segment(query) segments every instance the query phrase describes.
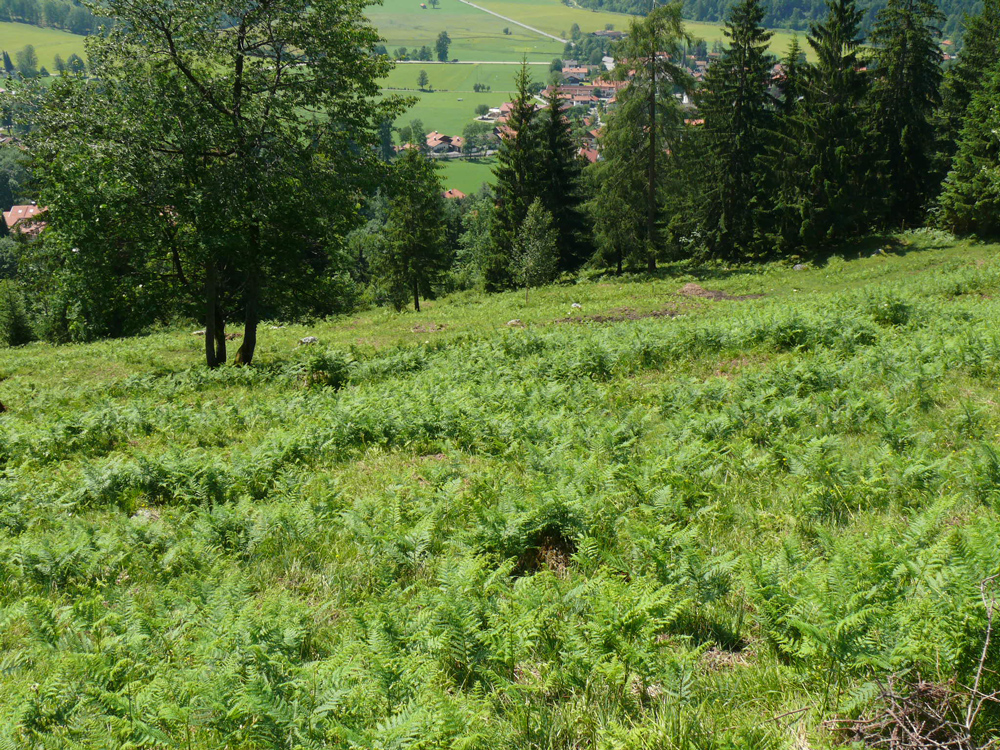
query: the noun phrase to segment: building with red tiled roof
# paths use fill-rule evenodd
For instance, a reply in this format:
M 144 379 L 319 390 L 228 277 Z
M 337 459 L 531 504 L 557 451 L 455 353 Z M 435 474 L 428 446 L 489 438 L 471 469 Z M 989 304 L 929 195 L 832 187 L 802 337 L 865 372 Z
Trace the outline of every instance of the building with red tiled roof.
M 37 221 L 36 218 L 45 213 L 48 209 L 33 205 L 12 206 L 10 211 L 3 212 L 3 218 L 8 230 L 28 235 L 37 235 L 45 226 L 44 222 Z
M 599 153 L 596 149 L 583 147 L 579 149 L 578 154 L 581 158 L 586 159 L 590 163 L 596 163 L 599 159 Z
M 463 199 L 467 197 L 464 193 L 456 189 L 450 189 L 442 193 L 443 197 L 447 199 Z

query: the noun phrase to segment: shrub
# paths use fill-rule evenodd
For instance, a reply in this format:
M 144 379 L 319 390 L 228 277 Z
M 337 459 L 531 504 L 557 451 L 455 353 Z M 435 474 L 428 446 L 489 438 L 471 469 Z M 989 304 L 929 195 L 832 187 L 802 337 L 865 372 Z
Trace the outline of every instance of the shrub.
M 0 281 L 0 342 L 8 346 L 21 346 L 34 340 L 35 336 L 28 315 L 26 311 L 22 294 L 13 281 Z

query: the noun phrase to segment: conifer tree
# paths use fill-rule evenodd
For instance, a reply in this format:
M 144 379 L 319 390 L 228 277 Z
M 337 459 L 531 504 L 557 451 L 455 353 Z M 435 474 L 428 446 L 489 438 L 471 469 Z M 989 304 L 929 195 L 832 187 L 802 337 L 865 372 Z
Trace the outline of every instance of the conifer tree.
M 618 107 L 608 119 L 602 144 L 606 167 L 598 171 L 603 175 L 595 202 L 619 207 L 617 219 L 601 209 L 595 212 L 595 219 L 602 221 L 642 222 L 642 228 L 618 229 L 598 228 L 598 234 L 605 236 L 637 235 L 642 237 L 642 247 L 635 250 L 642 252 L 647 270 L 654 271 L 662 243 L 659 226 L 664 219 L 660 197 L 672 140 L 679 137 L 683 124 L 683 115 L 674 93 L 675 89 L 691 91 L 692 83 L 687 71 L 672 61 L 682 59 L 683 44 L 690 42 L 681 19 L 680 2 L 655 8 L 643 21 L 633 21 L 628 35 L 617 52 L 617 57 L 634 61 L 633 65 L 620 65 L 614 71 L 621 80 L 628 78 L 630 83 L 618 93 Z M 635 74 L 629 78 L 633 66 Z
M 7 77 L 11 77 L 16 69 L 8 53 L 4 50 L 2 54 L 3 60 L 3 66 Z
M 939 182 L 932 168 L 935 145 L 934 114 L 940 103 L 941 67 L 942 55 L 935 39 L 941 34 L 937 27 L 944 17 L 931 0 L 891 0 L 879 13 L 871 38 L 875 70 L 870 99 L 872 123 L 877 135 L 876 150 L 885 161 L 880 173 L 886 204 L 886 218 L 891 226 L 912 226 L 921 221 L 929 199 L 933 196 Z
M 952 168 L 944 182 L 940 203 L 942 224 L 951 231 L 960 234 L 975 234 L 987 239 L 1000 236 L 1000 63 L 997 63 L 985 83 L 972 98 L 960 137 Z
M 515 237 L 527 214 L 528 209 L 541 192 L 542 178 L 539 167 L 542 157 L 538 132 L 538 118 L 533 96 L 530 92 L 531 79 L 525 62 L 515 78 L 516 94 L 502 136 L 494 174 L 496 178 L 496 194 L 495 229 L 492 249 L 485 259 L 483 275 L 488 292 L 509 288 L 513 282 L 512 265 Z
M 835 242 L 868 230 L 875 208 L 872 204 L 872 175 L 877 165 L 870 147 L 871 136 L 861 110 L 867 84 L 859 57 L 862 40 L 858 37 L 862 14 L 854 0 L 827 0 L 828 16 L 822 23 L 813 25 L 808 41 L 818 60 L 810 67 L 804 101 L 786 123 L 785 143 L 792 148 L 780 157 L 779 169 L 785 184 L 784 219 L 794 224 L 785 224 L 780 233 L 786 243 L 814 245 Z
M 773 60 L 767 51 L 772 34 L 762 27 L 765 12 L 760 0 L 742 0 L 732 8 L 726 21 L 725 35 L 731 42 L 719 59 L 710 66 L 705 83 L 705 94 L 700 108 L 703 114 L 708 156 L 708 187 L 703 206 L 705 239 L 713 255 L 733 258 L 751 251 L 757 236 L 755 220 L 763 195 L 759 161 L 764 152 L 771 118 L 772 100 L 768 91 Z
M 563 107 L 557 88 L 553 87 L 547 97 L 547 107 L 541 117 L 540 130 L 542 157 L 541 167 L 542 183 L 539 197 L 552 218 L 557 237 L 559 268 L 563 270 L 575 270 L 593 254 L 589 241 L 583 205 L 583 191 L 582 180 L 583 164 L 577 154 L 570 123 L 563 113 Z
M 394 193 L 385 230 L 385 239 L 380 252 L 373 257 L 371 270 L 376 281 L 396 309 L 401 311 L 408 299 L 412 300 L 416 311 L 420 312 L 420 296 L 429 294 L 445 266 L 445 231 L 442 187 L 437 170 L 437 164 L 415 149 L 409 149 L 396 163 L 393 177 Z
M 781 74 L 778 85 L 780 97 L 778 107 L 780 114 L 791 114 L 799 104 L 805 94 L 806 86 L 806 75 L 808 67 L 797 35 L 794 35 L 787 52 L 780 62 Z
M 962 51 L 957 60 L 947 72 L 942 89 L 942 104 L 938 126 L 941 159 L 944 163 L 943 170 L 948 170 L 971 101 L 987 80 L 997 59 L 1000 48 L 1000 0 L 983 0 L 982 12 L 966 17 Z

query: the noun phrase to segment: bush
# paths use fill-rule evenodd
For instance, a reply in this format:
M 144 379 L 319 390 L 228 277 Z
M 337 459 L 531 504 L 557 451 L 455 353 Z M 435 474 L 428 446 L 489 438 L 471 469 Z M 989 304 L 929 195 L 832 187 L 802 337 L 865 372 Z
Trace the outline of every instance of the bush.
M 14 283 L 8 280 L 0 282 L 0 343 L 9 346 L 20 346 L 28 343 L 36 339 L 27 313 L 25 309 L 23 297 L 20 291 Z
M 307 363 L 306 376 L 307 383 L 311 386 L 331 387 L 335 389 L 341 388 L 348 382 L 353 361 L 340 351 L 328 350 L 313 355 Z

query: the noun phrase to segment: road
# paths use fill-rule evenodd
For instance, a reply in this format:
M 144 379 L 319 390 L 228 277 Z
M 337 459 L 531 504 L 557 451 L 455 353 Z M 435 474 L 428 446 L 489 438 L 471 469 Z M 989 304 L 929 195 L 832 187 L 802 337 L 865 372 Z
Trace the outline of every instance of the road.
M 459 0 L 465 4 L 523 28 L 543 36 L 554 40 L 564 44 L 568 43 L 569 40 L 564 39 L 527 25 L 514 19 L 502 15 L 467 0 Z
M 416 65 L 505 65 L 522 66 L 522 61 L 480 61 L 460 60 L 456 62 L 448 61 L 443 62 L 439 61 L 396 60 L 394 60 L 395 65 L 411 64 Z M 526 65 L 545 66 L 549 66 L 551 62 L 535 62 L 529 61 Z

